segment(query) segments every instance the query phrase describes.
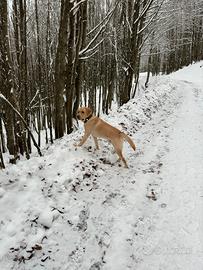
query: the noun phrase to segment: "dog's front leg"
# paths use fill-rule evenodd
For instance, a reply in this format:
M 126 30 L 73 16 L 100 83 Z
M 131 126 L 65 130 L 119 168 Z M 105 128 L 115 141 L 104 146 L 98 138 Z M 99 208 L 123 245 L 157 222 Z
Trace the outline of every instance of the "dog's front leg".
M 86 141 L 90 135 L 89 131 L 88 133 L 86 132 L 82 138 L 80 142 L 77 146 L 82 146 Z
M 99 150 L 99 146 L 97 137 L 93 136 L 93 137 L 95 144 L 97 150 Z

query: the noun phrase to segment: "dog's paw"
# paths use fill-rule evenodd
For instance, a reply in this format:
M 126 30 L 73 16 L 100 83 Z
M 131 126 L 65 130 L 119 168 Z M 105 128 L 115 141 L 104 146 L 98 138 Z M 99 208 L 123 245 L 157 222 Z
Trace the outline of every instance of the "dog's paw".
M 73 146 L 76 147 L 80 147 L 82 145 L 79 143 L 74 143 Z

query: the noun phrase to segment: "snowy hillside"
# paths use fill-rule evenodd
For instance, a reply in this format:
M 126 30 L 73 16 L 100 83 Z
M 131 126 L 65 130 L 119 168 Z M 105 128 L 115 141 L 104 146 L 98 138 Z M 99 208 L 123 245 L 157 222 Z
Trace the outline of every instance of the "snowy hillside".
M 149 89 L 139 91 L 139 96 L 129 102 L 118 110 L 114 110 L 108 116 L 104 116 L 105 120 L 129 134 L 137 146 L 135 153 L 126 142 L 124 152 L 129 165 L 129 169 L 122 168 L 116 161 L 118 157 L 112 152 L 113 148 L 107 141 L 99 141 L 101 150 L 95 151 L 93 142 L 90 138 L 84 147 L 75 149 L 74 144 L 82 136 L 83 130 L 82 124 L 78 131 L 44 148 L 42 158 L 33 153 L 31 160 L 20 160 L 17 165 L 8 165 L 5 170 L 0 171 L 0 269 L 7 270 L 13 269 L 82 270 L 159 270 L 198 270 L 203 269 L 203 133 L 203 66 L 203 61 L 182 69 L 170 75 L 151 78 Z

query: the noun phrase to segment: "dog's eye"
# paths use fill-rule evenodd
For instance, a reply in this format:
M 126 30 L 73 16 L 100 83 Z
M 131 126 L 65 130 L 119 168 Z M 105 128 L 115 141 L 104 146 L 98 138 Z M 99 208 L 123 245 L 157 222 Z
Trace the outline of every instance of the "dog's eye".
M 84 111 L 80 112 L 83 113 L 84 113 Z

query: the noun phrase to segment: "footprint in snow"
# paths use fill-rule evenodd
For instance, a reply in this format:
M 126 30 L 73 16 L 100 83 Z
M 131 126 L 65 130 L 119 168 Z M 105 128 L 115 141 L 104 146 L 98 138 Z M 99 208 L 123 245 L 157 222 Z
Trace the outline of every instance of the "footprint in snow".
M 89 217 L 89 210 L 90 209 L 86 208 L 82 210 L 81 211 L 79 215 L 79 221 L 77 225 L 78 230 L 82 231 L 86 231 L 87 229 L 87 221 Z

